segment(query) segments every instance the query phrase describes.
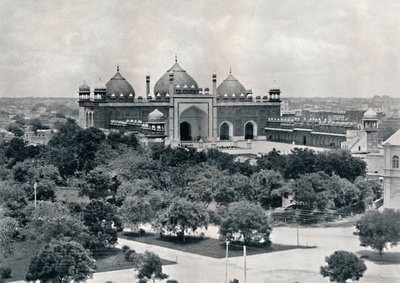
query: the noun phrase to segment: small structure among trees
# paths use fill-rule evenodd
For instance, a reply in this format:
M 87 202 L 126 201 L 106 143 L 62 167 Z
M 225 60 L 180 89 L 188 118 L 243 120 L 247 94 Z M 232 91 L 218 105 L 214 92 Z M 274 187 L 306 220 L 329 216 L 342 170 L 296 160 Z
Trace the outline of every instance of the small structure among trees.
M 358 258 L 355 254 L 345 251 L 335 251 L 334 253 L 325 259 L 328 265 L 320 267 L 320 272 L 323 277 L 329 277 L 331 282 L 345 283 L 349 279 L 358 281 L 363 275 L 367 268 L 363 260 Z

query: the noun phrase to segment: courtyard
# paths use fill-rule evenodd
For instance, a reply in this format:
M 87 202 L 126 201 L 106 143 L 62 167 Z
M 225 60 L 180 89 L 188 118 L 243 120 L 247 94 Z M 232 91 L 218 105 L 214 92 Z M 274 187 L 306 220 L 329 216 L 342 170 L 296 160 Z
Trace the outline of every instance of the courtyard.
M 370 254 L 365 261 L 368 268 L 364 276 L 359 282 L 370 283 L 384 282 L 393 283 L 400 281 L 399 265 L 400 261 L 400 248 L 390 248 L 382 258 L 382 262 L 376 257 L 372 257 L 369 248 L 360 247 L 358 237 L 353 235 L 354 227 L 331 227 L 317 228 L 275 227 L 271 235 L 272 242 L 276 244 L 297 245 L 297 228 L 299 235 L 299 244 L 306 246 L 316 246 L 316 248 L 308 249 L 295 249 L 247 256 L 247 282 L 263 282 L 267 283 L 286 282 L 303 282 L 308 283 L 329 282 L 328 278 L 323 278 L 319 273 L 320 266 L 325 264 L 324 258 L 336 250 L 345 250 L 354 252 L 360 255 Z M 180 282 L 225 282 L 226 258 L 217 259 L 158 246 L 123 239 L 119 239 L 118 246 L 127 245 L 139 252 L 147 250 L 155 252 L 163 259 L 177 262 L 177 264 L 164 266 L 163 270 L 168 274 L 170 279 L 174 279 Z M 135 274 L 133 269 L 125 269 L 125 270 L 97 273 L 87 282 L 104 282 L 108 281 L 121 283 L 128 282 L 133 282 Z M 228 261 L 228 280 L 235 278 L 244 283 L 243 257 L 230 257 Z M 217 237 L 217 227 L 210 227 L 205 233 L 208 237 Z M 390 262 L 386 262 L 384 258 L 390 258 Z

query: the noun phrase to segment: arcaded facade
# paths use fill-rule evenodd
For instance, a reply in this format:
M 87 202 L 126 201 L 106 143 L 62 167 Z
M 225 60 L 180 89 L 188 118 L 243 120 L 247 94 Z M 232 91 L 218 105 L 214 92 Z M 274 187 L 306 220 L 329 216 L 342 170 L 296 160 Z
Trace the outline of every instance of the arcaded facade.
M 156 118 L 163 121 L 166 141 L 172 144 L 188 143 L 200 141 L 207 142 L 265 139 L 265 128 L 268 119 L 280 117 L 280 89 L 274 85 L 266 94 L 254 96 L 251 90 L 247 90 L 230 72 L 226 79 L 217 86 L 217 74 L 212 74 L 212 88 L 200 88 L 197 83 L 175 60 L 175 64 L 155 83 L 153 93 L 150 92 L 150 76 L 146 76 L 146 94 L 137 96 L 133 87 L 121 74 L 117 66 L 117 73 L 104 85 L 96 85 L 93 90 L 85 83 L 79 87 L 79 104 L 80 108 L 79 119 L 80 125 L 85 128 L 90 127 L 109 129 L 115 124 L 130 123 L 148 125 L 150 113 L 162 113 L 162 117 Z

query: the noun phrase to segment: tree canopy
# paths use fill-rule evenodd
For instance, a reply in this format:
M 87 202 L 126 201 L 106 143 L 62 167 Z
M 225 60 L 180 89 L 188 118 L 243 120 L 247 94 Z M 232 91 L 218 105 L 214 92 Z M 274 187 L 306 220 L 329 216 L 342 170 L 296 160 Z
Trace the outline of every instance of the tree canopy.
M 84 248 L 80 244 L 73 241 L 66 242 L 56 240 L 58 241 L 53 241 L 46 245 L 42 251 L 38 255 L 33 257 L 30 263 L 28 272 L 26 275 L 26 281 L 34 281 L 39 280 L 43 283 L 59 283 L 72 281 L 77 282 L 82 281 L 90 277 L 93 273 L 96 267 L 95 262 Z
M 262 243 L 264 245 L 270 245 L 270 240 L 269 236 L 272 229 L 269 224 L 264 210 L 260 207 L 247 201 L 241 201 L 239 202 L 231 203 L 223 214 L 219 232 L 222 239 L 237 242 L 243 242 L 245 245 Z
M 334 253 L 325 259 L 328 265 L 320 267 L 320 272 L 323 277 L 329 277 L 331 282 L 345 283 L 349 279 L 358 281 L 363 275 L 367 268 L 363 260 L 358 258 L 355 254 L 345 251 L 335 251 Z
M 376 211 L 371 211 L 363 215 L 361 219 L 357 221 L 356 226 L 357 231 L 356 233 L 359 237 L 361 247 L 362 246 L 369 246 L 378 251 L 381 256 L 384 249 L 387 248 L 389 243 L 392 246 L 396 246 L 400 240 L 400 212 L 388 209 L 387 209 L 382 212 Z
M 137 261 L 136 259 L 137 265 L 135 269 L 136 269 L 138 273 L 139 282 L 147 282 L 151 279 L 154 283 L 156 279 L 158 280 L 162 280 L 168 278 L 168 275 L 162 272 L 162 265 L 161 260 L 159 256 L 151 252 L 147 251 L 142 255 L 138 255 Z
M 165 212 L 157 221 L 157 225 L 159 229 L 164 229 L 169 232 L 176 233 L 180 237 L 182 241 L 185 241 L 185 232 L 190 231 L 188 230 L 195 231 L 200 227 L 207 227 L 209 221 L 209 217 L 207 212 L 205 208 L 199 204 L 191 202 L 181 198 L 175 198 L 172 202 L 168 208 Z

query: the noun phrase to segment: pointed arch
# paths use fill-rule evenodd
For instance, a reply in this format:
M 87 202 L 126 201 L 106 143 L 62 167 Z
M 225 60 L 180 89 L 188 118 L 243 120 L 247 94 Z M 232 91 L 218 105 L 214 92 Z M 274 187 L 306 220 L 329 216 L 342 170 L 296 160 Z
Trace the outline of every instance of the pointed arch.
M 257 125 L 255 121 L 251 120 L 246 122 L 245 121 L 244 128 L 244 138 L 245 140 L 249 139 L 253 139 L 257 138 Z
M 208 116 L 206 112 L 200 108 L 195 105 L 193 105 L 181 112 L 179 116 L 179 122 L 181 138 L 182 141 L 182 127 L 185 131 L 187 129 L 187 125 L 182 123 L 188 123 L 190 127 L 190 136 L 189 134 L 191 140 L 195 141 L 199 141 L 200 139 L 205 140 L 208 138 L 209 128 L 208 120 Z M 184 138 L 190 138 L 185 135 Z
M 233 126 L 231 122 L 227 121 L 223 121 L 219 126 L 219 140 L 231 140 L 233 136 Z

